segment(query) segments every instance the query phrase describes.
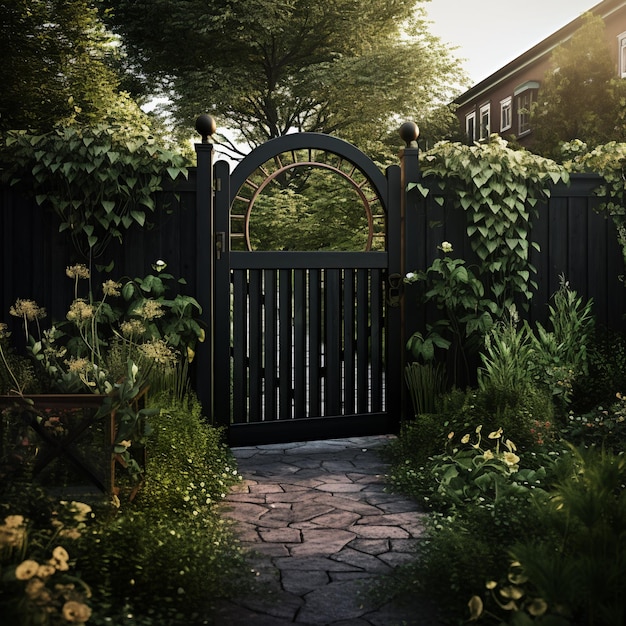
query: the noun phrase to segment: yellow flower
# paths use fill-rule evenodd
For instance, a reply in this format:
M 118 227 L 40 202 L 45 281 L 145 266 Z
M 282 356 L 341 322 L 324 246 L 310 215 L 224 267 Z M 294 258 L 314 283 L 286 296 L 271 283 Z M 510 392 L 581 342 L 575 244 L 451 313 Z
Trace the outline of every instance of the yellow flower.
M 509 449 L 510 452 L 515 452 L 517 449 L 515 444 L 509 439 L 508 438 L 505 442 L 505 446 Z
M 483 603 L 480 597 L 476 595 L 469 599 L 468 605 L 470 613 L 470 621 L 475 621 L 482 615 L 483 609 Z
M 471 435 L 467 434 L 466 435 L 465 434 L 461 440 L 461 443 L 465 444 L 469 442 L 470 438 L 470 436 Z
M 68 623 L 84 624 L 90 617 L 92 613 L 91 608 L 82 603 L 76 601 L 70 600 L 63 605 L 62 612 L 63 617 Z
M 34 300 L 17 299 L 14 305 L 9 309 L 9 313 L 13 316 L 23 318 L 29 321 L 33 321 L 37 319 L 41 319 L 46 317 L 46 310 L 38 305 Z
M 174 366 L 177 360 L 177 355 L 175 350 L 168 346 L 166 342 L 162 340 L 155 339 L 139 346 L 139 349 L 143 355 L 156 363 L 168 366 Z
M 25 560 L 16 567 L 15 572 L 15 576 L 17 580 L 28 580 L 34 577 L 37 573 L 39 566 L 39 562 L 32 560 Z
M 116 282 L 112 280 L 107 280 L 102 285 L 104 296 L 111 296 L 115 297 L 120 296 L 121 283 Z
M 90 279 L 90 272 L 86 265 L 82 264 L 75 264 L 77 265 L 70 266 L 66 268 L 66 274 L 69 278 L 78 279 Z
M 452 431 L 448 434 L 447 438 L 450 440 L 454 437 L 454 431 Z
M 152 320 L 161 317 L 165 315 L 165 311 L 163 311 L 161 303 L 155 300 L 144 300 L 139 308 L 134 310 L 134 314 L 146 320 Z
M 70 305 L 70 309 L 66 316 L 69 321 L 78 323 L 93 317 L 94 311 L 94 307 L 82 299 L 77 299 Z
M 511 585 L 502 588 L 499 593 L 505 598 L 514 600 L 518 600 L 523 597 L 524 593 L 519 587 Z
M 483 455 L 484 460 L 490 460 L 494 458 L 494 457 L 493 453 L 489 450 L 486 450 Z
M 43 564 L 39 566 L 36 574 L 37 578 L 41 579 L 45 579 L 51 576 L 56 572 L 56 568 L 50 564 Z
M 535 598 L 527 607 L 528 613 L 533 616 L 541 616 L 547 611 L 548 605 L 543 599 L 539 598 Z
M 69 555 L 65 549 L 61 546 L 57 546 L 53 551 L 52 555 L 52 559 L 50 560 L 50 564 L 60 571 L 67 571 L 69 568 L 68 562 L 69 558 Z
M 9 333 L 7 324 L 5 323 L 0 322 L 0 339 L 10 336 L 10 333 Z
M 136 319 L 125 321 L 120 324 L 120 329 L 122 333 L 125 337 L 139 336 L 145 333 L 146 329 L 145 325 L 141 321 Z
M 504 452 L 502 457 L 505 464 L 509 466 L 513 466 L 519 463 L 520 459 L 517 455 L 512 452 Z
M 503 431 L 502 428 L 500 428 L 496 431 L 491 432 L 488 436 L 488 438 L 492 439 L 496 439 L 501 437 Z
M 490 590 L 495 589 L 497 586 L 497 582 L 492 580 L 493 581 L 488 581 L 486 584 L 486 588 Z
M 8 528 L 18 528 L 24 524 L 24 517 L 21 515 L 10 515 L 5 518 L 4 523 Z

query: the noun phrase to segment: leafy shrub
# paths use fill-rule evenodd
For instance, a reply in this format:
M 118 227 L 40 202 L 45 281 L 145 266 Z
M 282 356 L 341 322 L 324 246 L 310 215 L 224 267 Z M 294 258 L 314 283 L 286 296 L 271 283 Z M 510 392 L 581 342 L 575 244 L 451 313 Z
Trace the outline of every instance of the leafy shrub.
M 227 523 L 220 517 L 217 506 L 232 484 L 239 479 L 233 459 L 221 440 L 221 433 L 203 421 L 200 405 L 193 397 L 182 402 L 168 401 L 165 395 L 156 400 L 165 408 L 151 420 L 154 435 L 150 441 L 145 484 L 134 501 L 100 522 L 89 537 L 83 541 L 82 575 L 93 589 L 98 616 L 121 620 L 123 614 L 134 613 L 154 620 L 154 624 L 183 624 L 209 617 L 214 601 L 245 588 L 247 568 L 241 551 Z

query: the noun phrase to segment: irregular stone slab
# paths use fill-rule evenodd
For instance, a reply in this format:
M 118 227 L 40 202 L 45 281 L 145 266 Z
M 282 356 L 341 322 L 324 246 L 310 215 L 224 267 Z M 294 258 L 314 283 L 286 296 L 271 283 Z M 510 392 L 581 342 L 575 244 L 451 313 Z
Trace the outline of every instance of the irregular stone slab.
M 234 506 L 225 506 L 225 515 L 231 519 L 243 522 L 250 522 L 253 520 L 257 520 L 262 516 L 268 512 L 268 506 L 256 504 L 246 502 L 242 502 Z
M 332 555 L 340 551 L 344 546 L 355 538 L 355 534 L 344 530 L 334 530 L 302 530 L 302 537 L 303 539 L 301 544 L 290 548 L 290 552 L 293 557 L 310 556 L 325 556 Z
M 365 606 L 365 596 L 363 583 L 358 580 L 348 580 L 350 581 L 333 582 L 306 595 L 305 600 L 305 605 L 298 614 L 296 623 L 317 624 L 329 625 L 341 620 L 354 619 L 360 617 L 367 612 L 369 607 Z
M 319 486 L 317 489 L 321 491 L 333 493 L 341 493 L 343 494 L 360 492 L 366 487 L 362 484 L 357 484 L 350 482 L 330 482 Z
M 391 569 L 388 563 L 386 563 L 377 557 L 347 547 L 337 554 L 332 557 L 335 560 L 353 565 L 367 572 L 378 573 L 388 573 Z
M 349 529 L 360 537 L 373 539 L 409 538 L 409 533 L 401 528 L 390 526 L 382 526 L 359 524 L 357 524 L 350 527 Z
M 345 528 L 357 522 L 361 517 L 359 514 L 347 511 L 333 511 L 316 517 L 311 520 L 314 524 L 328 528 Z
M 352 548 L 375 556 L 389 551 L 391 548 L 391 542 L 386 539 L 363 539 L 359 538 L 352 541 L 348 546 Z M 401 539 L 396 541 L 402 541 Z
M 302 541 L 301 534 L 299 530 L 292 528 L 278 528 L 280 529 L 264 530 L 259 530 L 258 534 L 264 542 L 275 543 L 298 543 Z
M 285 570 L 282 575 L 281 582 L 283 589 L 291 593 L 298 595 L 304 595 L 315 589 L 325 586 L 330 582 L 329 575 L 326 571 L 320 570 Z
M 307 570 L 312 571 L 316 570 L 330 572 L 358 572 L 359 568 L 354 567 L 349 564 L 338 562 L 326 557 L 310 556 L 304 556 L 296 559 L 291 557 L 287 558 L 278 558 L 273 561 L 274 565 L 281 571 L 294 570 Z

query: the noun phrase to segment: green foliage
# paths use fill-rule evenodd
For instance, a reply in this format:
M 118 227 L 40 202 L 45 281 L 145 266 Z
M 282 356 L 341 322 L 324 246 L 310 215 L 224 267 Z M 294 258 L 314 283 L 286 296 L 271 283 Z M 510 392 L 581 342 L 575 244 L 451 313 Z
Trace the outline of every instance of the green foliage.
M 87 0 L 12 0 L 0 4 L 0 85 L 0 132 L 17 129 L 30 129 L 35 133 L 49 133 L 55 124 L 75 120 L 82 123 L 90 123 L 96 120 L 106 108 L 111 106 L 117 97 L 117 74 L 110 68 L 119 49 L 113 42 L 100 21 L 95 1 Z
M 508 404 L 507 398 L 516 396 L 535 387 L 546 390 L 552 397 L 558 409 L 564 412 L 571 401 L 574 381 L 588 375 L 587 351 L 593 335 L 592 300 L 586 302 L 562 280 L 561 288 L 553 295 L 553 304 L 549 308 L 549 320 L 553 330 L 548 331 L 538 322 L 535 333 L 527 322 L 518 329 L 517 313 L 512 309 L 509 321 L 498 323 L 485 338 L 485 348 L 481 356 L 483 366 L 478 373 L 479 389 L 492 397 L 500 397 Z
M 624 124 L 616 124 L 622 108 L 623 88 L 614 78 L 615 72 L 614 61 L 607 42 L 604 22 L 601 16 L 587 13 L 582 27 L 566 42 L 561 44 L 553 51 L 550 69 L 546 72 L 531 112 L 531 123 L 533 130 L 532 150 L 549 158 L 560 159 L 560 144 L 573 140 L 581 140 L 593 146 L 617 139 L 624 139 Z
M 199 319 L 202 310 L 200 305 L 193 296 L 180 293 L 176 293 L 178 285 L 185 285 L 186 281 L 183 278 L 176 280 L 173 275 L 165 272 L 167 265 L 160 259 L 153 267 L 156 273 L 132 279 L 126 278 L 121 280 L 121 295 L 126 304 L 125 320 L 142 320 L 144 324 L 143 335 L 144 339 L 163 340 L 180 352 L 183 360 L 193 361 L 197 343 L 204 341 L 205 331 Z M 147 309 L 157 305 L 158 315 L 151 317 L 146 315 Z
M 304 0 L 278 3 L 267 0 L 239 0 L 235 2 L 192 0 L 183 4 L 172 0 L 137 2 L 133 0 L 109 0 L 103 4 L 113 10 L 106 17 L 121 36 L 134 68 L 147 90 L 174 94 L 173 111 L 178 123 L 188 128 L 198 112 L 210 110 L 238 132 L 238 138 L 253 146 L 295 130 L 335 133 L 363 147 L 377 151 L 391 129 L 397 129 L 397 119 L 413 119 L 451 100 L 450 86 L 463 81 L 457 60 L 452 57 L 449 47 L 429 33 L 421 0 L 345 0 L 329 3 L 314 3 Z M 162 24 L 168 23 L 167 38 L 162 36 Z
M 438 401 L 445 391 L 447 382 L 444 367 L 440 364 L 427 363 L 423 364 L 414 362 L 405 367 L 405 380 L 410 393 L 415 417 L 424 414 L 435 413 L 437 408 Z
M 11 185 L 20 184 L 35 195 L 37 202 L 51 207 L 60 219 L 59 230 L 68 232 L 77 250 L 89 261 L 102 255 L 112 238 L 121 241 L 123 232 L 133 225 L 146 226 L 147 212 L 155 210 L 155 192 L 161 189 L 164 178 L 176 179 L 180 175 L 186 175 L 185 160 L 154 134 L 148 119 L 128 97 L 120 97 L 114 108 L 107 109 L 100 122 L 88 126 L 75 123 L 59 125 L 49 132 L 38 135 L 25 130 L 13 130 L 3 135 L 0 145 L 0 180 Z
M 497 306 L 498 318 L 521 296 L 526 304 L 537 284 L 531 279 L 535 269 L 530 263 L 530 247 L 529 235 L 531 216 L 536 215 L 539 202 L 550 196 L 550 184 L 569 181 L 567 170 L 553 162 L 524 151 L 510 149 L 506 141 L 493 134 L 488 142 L 467 146 L 457 143 L 441 143 L 423 155 L 421 160 L 423 183 L 415 185 L 424 196 L 432 193 L 438 203 L 443 204 L 446 195 L 452 198 L 453 203 L 467 212 L 467 231 L 472 248 L 482 263 L 477 271 L 485 281 L 485 292 Z M 429 178 L 437 179 L 436 185 L 429 186 Z
M 626 173 L 626 143 L 621 143 L 614 141 L 609 142 L 598 146 L 589 152 L 582 150 L 566 165 L 575 171 L 593 172 L 600 175 L 603 180 L 594 192 L 601 198 L 601 204 L 596 208 L 598 212 L 612 218 L 617 230 L 618 242 L 622 250 L 623 259 L 626 263 L 626 202 L 624 184 L 624 177 Z
M 573 381 L 572 402 L 571 406 L 572 410 L 578 413 L 585 413 L 600 405 L 609 405 L 614 401 L 616 392 L 623 392 L 626 388 L 626 339 L 623 335 L 618 333 L 596 328 L 587 350 L 588 366 L 588 374 L 579 377 Z
M 343 178 L 318 169 L 303 167 L 289 177 L 284 176 L 279 188 L 267 189 L 257 197 L 250 218 L 250 234 L 252 249 L 259 250 L 365 250 L 368 242 L 368 221 L 363 204 L 354 187 Z
M 199 623 L 208 618 L 215 601 L 245 589 L 250 575 L 243 556 L 227 523 L 221 519 L 217 505 L 231 486 L 240 479 L 231 455 L 221 441 L 221 433 L 206 424 L 196 399 L 168 403 L 166 395 L 156 399 L 163 408 L 151 421 L 153 429 L 145 483 L 137 498 L 109 517 L 103 517 L 82 543 L 81 569 L 83 577 L 92 587 L 99 617 L 130 624 L 141 623 L 122 617 L 130 613 L 152 620 L 154 624 L 180 624 Z
M 458 362 L 461 361 L 467 379 L 469 375 L 469 366 L 467 353 L 477 352 L 482 343 L 482 338 L 493 322 L 492 313 L 496 313 L 494 303 L 484 296 L 484 286 L 472 268 L 467 266 L 464 260 L 451 258 L 448 254 L 453 251 L 450 242 L 444 242 L 438 247 L 445 255 L 441 258 L 437 258 L 425 272 L 412 272 L 406 275 L 405 282 L 409 284 L 419 282 L 424 284 L 425 290 L 421 299 L 423 304 L 434 303 L 443 314 L 434 324 L 428 327 L 426 336 L 417 331 L 408 339 L 407 346 L 414 358 L 428 362 L 435 359 L 435 348 L 447 349 L 453 345 L 454 353 L 452 380 L 456 384 L 458 376 Z
M 599 626 L 610 626 L 623 623 L 626 618 L 626 605 L 623 594 L 623 582 L 626 560 L 626 545 L 623 540 L 626 524 L 626 460 L 623 453 L 616 455 L 592 448 L 572 451 L 571 473 L 556 484 L 548 507 L 544 509 L 543 522 L 548 531 L 553 530 L 556 536 L 552 541 L 539 540 L 517 544 L 513 549 L 513 556 L 520 562 L 534 594 L 546 601 L 552 612 L 569 619 L 569 623 Z

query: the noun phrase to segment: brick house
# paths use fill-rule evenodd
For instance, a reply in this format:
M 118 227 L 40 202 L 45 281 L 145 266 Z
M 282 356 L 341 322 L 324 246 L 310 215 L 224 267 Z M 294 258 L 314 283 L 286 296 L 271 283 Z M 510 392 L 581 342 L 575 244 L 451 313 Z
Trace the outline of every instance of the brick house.
M 520 145 L 528 147 L 532 140 L 529 109 L 536 99 L 542 78 L 550 67 L 551 53 L 558 46 L 568 41 L 584 21 L 581 15 L 465 92 L 453 102 L 458 106 L 456 113 L 461 126 L 470 141 L 479 141 L 487 138 L 490 133 L 498 133 L 505 138 L 515 137 Z M 626 0 L 603 0 L 588 11 L 604 18 L 607 39 L 614 58 L 616 76 L 626 78 Z

